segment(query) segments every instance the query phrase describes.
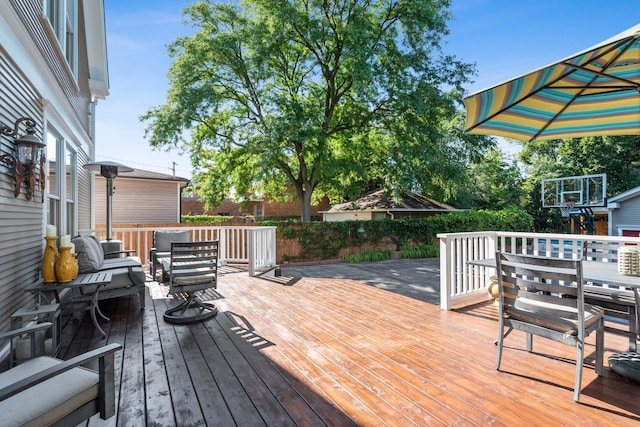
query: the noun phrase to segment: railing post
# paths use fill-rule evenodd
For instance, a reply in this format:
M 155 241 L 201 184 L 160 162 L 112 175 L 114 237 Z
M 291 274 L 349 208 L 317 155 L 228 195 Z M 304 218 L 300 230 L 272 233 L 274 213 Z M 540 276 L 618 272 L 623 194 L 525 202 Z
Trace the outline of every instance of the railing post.
M 452 263 L 450 249 L 451 242 L 449 236 L 446 234 L 442 234 L 437 236 L 440 242 L 440 299 L 441 308 L 445 310 L 451 310 L 451 299 L 450 299 L 452 283 L 451 276 L 452 268 L 451 270 Z
M 255 231 L 251 228 L 247 230 L 248 264 L 249 276 L 255 276 L 255 269 L 256 271 L 255 264 L 256 260 L 255 251 L 255 234 L 254 236 Z
M 227 235 L 225 227 L 216 227 L 219 245 L 219 265 L 226 265 L 227 261 Z

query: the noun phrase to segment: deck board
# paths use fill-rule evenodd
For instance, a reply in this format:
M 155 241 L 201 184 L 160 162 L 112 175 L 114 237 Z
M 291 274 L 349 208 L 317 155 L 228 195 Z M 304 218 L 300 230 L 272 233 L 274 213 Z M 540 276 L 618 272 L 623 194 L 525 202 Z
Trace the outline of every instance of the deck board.
M 89 421 L 90 426 L 117 425 L 189 426 L 194 425 L 282 426 L 463 425 L 640 425 L 640 386 L 628 382 L 607 369 L 602 377 L 595 375 L 593 363 L 594 337 L 588 339 L 585 353 L 591 356 L 585 363 L 581 403 L 572 402 L 575 367 L 575 348 L 535 337 L 533 355 L 525 351 L 524 335 L 515 330 L 504 343 L 502 372 L 495 371 L 496 308 L 488 303 L 457 311 L 441 311 L 440 307 L 352 280 L 274 277 L 250 278 L 245 271 L 220 275 L 218 291 L 206 294 L 221 310 L 216 318 L 188 325 L 174 325 L 163 322 L 162 313 L 174 304 L 163 285 L 150 281 L 145 310 L 140 311 L 136 295 L 106 301 L 101 305 L 111 321 L 100 321 L 109 337 L 103 340 L 87 317 L 66 322 L 62 337 L 62 357 L 67 358 L 112 341 L 124 344 L 123 351 L 116 353 L 117 416 L 105 422 L 95 416 Z M 626 336 L 605 333 L 606 355 L 626 349 Z

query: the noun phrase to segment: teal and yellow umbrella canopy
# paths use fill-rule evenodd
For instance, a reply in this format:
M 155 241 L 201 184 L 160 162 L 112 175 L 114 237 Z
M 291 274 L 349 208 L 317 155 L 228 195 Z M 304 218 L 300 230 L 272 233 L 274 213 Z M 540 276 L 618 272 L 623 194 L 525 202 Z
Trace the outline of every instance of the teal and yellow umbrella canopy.
M 467 132 L 507 137 L 525 141 L 594 136 L 640 134 L 640 24 L 627 30 L 595 46 L 561 61 L 541 68 L 488 89 L 476 93 L 465 98 L 467 113 Z

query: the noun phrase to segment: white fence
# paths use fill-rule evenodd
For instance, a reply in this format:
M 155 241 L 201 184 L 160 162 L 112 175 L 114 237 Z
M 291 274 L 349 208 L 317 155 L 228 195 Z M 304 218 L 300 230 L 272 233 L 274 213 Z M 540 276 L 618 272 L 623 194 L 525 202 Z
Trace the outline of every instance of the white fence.
M 134 251 L 144 265 L 149 261 L 149 252 L 153 245 L 153 231 L 189 231 L 191 241 L 219 240 L 219 261 L 221 265 L 228 264 L 246 264 L 250 275 L 252 276 L 276 267 L 276 226 L 188 226 L 184 227 L 156 226 L 141 228 L 123 228 L 113 227 L 111 239 L 122 242 L 122 249 Z M 106 238 L 106 231 L 102 230 L 81 230 L 80 234 L 92 234 L 101 239 Z
M 490 283 L 490 277 L 496 273 L 494 268 L 471 265 L 467 262 L 475 260 L 494 258 L 496 250 L 517 253 L 566 258 L 578 258 L 581 254 L 581 242 L 614 242 L 640 244 L 640 238 L 635 237 L 579 235 L 489 231 L 485 232 L 437 234 L 440 244 L 440 287 L 441 309 L 451 310 L 453 303 L 458 302 L 463 305 L 464 300 L 477 301 L 477 296 L 484 295 L 488 297 L 487 289 Z

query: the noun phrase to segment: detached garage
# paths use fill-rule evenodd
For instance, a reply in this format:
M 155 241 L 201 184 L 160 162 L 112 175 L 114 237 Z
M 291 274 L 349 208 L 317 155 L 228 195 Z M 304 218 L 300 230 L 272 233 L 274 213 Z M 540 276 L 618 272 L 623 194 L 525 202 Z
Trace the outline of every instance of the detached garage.
M 612 236 L 629 236 L 636 237 L 640 236 L 640 186 L 610 198 L 609 197 L 607 206 L 608 212 L 608 234 Z
M 366 220 L 393 219 L 411 217 L 425 217 L 459 210 L 454 207 L 444 203 L 436 201 L 419 194 L 406 191 L 402 192 L 399 198 L 395 199 L 381 189 L 379 189 L 368 193 L 355 201 L 335 205 L 327 211 L 320 212 L 326 222 L 353 220 Z

